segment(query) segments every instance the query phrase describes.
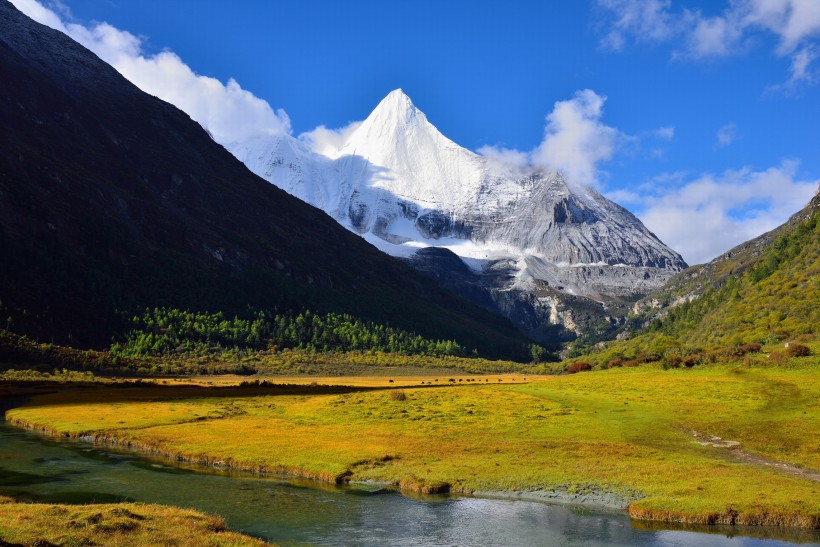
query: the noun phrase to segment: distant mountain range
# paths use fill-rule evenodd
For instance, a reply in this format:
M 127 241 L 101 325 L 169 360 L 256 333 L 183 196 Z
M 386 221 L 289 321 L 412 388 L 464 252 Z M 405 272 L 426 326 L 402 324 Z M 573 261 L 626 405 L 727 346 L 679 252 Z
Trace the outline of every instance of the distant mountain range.
M 509 322 L 451 294 L 405 264 L 382 253 L 321 211 L 255 176 L 179 109 L 139 90 L 99 58 L 63 34 L 31 21 L 5 0 L 0 0 L 0 258 L 0 325 L 31 336 L 82 347 L 106 347 L 126 317 L 148 307 L 163 306 L 241 314 L 251 309 L 337 311 L 400 328 L 434 339 L 453 339 L 488 356 L 522 356 L 527 342 Z
M 591 322 L 610 323 L 603 331 L 616 329 L 627 308 L 614 309 L 660 287 L 671 275 L 687 267 L 680 255 L 665 245 L 632 214 L 590 188 L 571 184 L 559 172 L 506 165 L 464 149 L 441 134 L 401 90 L 392 91 L 336 150 L 318 155 L 304 142 L 289 136 L 263 137 L 248 142 L 226 143 L 226 147 L 254 172 L 293 195 L 325 211 L 346 228 L 361 235 L 387 253 L 407 259 L 451 289 L 506 316 L 535 338 L 556 341 L 558 325 L 583 334 Z M 432 247 L 443 248 L 461 258 L 470 271 L 463 271 L 445 252 L 421 252 Z

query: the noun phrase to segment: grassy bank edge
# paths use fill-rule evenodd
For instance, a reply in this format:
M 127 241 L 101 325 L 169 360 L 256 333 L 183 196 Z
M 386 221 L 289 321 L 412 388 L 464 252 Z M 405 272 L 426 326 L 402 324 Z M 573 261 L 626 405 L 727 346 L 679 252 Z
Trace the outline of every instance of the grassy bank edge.
M 428 482 L 413 476 L 395 483 L 384 485 L 395 489 L 405 495 L 457 494 L 481 497 L 516 499 L 525 497 L 551 503 L 562 503 L 594 507 L 625 510 L 631 518 L 638 520 L 696 525 L 772 526 L 820 530 L 820 515 L 794 511 L 773 511 L 769 508 L 751 508 L 738 511 L 730 506 L 721 511 L 687 512 L 663 506 L 654 500 L 627 498 L 617 493 L 592 490 L 584 493 L 555 490 L 531 492 L 484 489 L 480 491 L 454 487 L 447 481 Z M 12 425 L 66 440 L 92 442 L 97 445 L 137 451 L 149 455 L 202 466 L 264 474 L 290 475 L 333 484 L 344 484 L 355 480 L 355 464 L 341 473 L 334 474 L 296 467 L 249 465 L 239 460 L 218 458 L 205 454 L 192 454 L 167 450 L 134 440 L 126 435 L 120 436 L 90 432 L 75 433 L 62 431 L 50 426 L 7 416 L 7 422 Z
M 142 546 L 161 544 L 188 545 L 207 545 L 223 547 L 261 547 L 269 544 L 259 539 L 227 529 L 224 519 L 218 516 L 206 514 L 194 510 L 153 504 L 131 503 L 74 505 L 18 502 L 8 497 L 0 496 L 0 543 L 24 545 L 101 545 L 110 544 Z

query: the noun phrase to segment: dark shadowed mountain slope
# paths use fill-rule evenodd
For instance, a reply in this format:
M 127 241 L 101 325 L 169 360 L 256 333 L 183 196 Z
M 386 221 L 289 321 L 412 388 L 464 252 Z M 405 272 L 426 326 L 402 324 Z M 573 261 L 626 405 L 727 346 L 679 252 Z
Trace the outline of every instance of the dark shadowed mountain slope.
M 454 339 L 485 354 L 513 356 L 525 343 L 509 323 L 443 290 L 407 266 L 383 254 L 315 208 L 292 197 L 253 174 L 180 110 L 139 90 L 108 65 L 63 34 L 29 20 L 6 1 L 0 0 L 0 285 L 0 314 L 13 331 L 81 346 L 107 346 L 122 316 L 153 305 L 237 313 L 255 309 L 342 311 L 435 338 Z

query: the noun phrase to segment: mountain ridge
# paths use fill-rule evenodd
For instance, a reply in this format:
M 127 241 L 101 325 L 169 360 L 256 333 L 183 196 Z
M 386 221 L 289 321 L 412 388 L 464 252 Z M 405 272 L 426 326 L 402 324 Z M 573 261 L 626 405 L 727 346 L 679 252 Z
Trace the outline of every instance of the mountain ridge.
M 317 154 L 304 142 L 287 135 L 225 145 L 254 172 L 299 198 L 315 205 L 383 251 L 404 258 L 447 287 L 487 308 L 511 318 L 522 330 L 539 341 L 549 341 L 555 322 L 581 336 L 590 322 L 608 321 L 611 328 L 597 329 L 610 335 L 625 320 L 629 303 L 660 287 L 671 275 L 687 266 L 681 256 L 666 246 L 631 213 L 594 190 L 568 182 L 560 172 L 504 164 L 462 148 L 442 134 L 399 88 L 388 94 L 335 151 Z M 416 255 L 420 248 L 441 247 L 455 253 L 473 271 L 467 288 L 447 279 L 445 272 L 463 280 L 443 254 Z M 556 311 L 564 307 L 580 309 L 582 316 Z
M 286 135 L 268 139 L 269 150 L 263 150 L 265 138 L 227 145 L 251 170 L 298 197 L 326 211 L 344 225 L 361 234 L 371 234 L 396 247 L 412 241 L 409 249 L 383 247 L 390 255 L 407 256 L 420 246 L 447 246 L 462 257 L 482 259 L 498 251 L 509 256 L 538 255 L 559 266 L 591 264 L 646 266 L 677 271 L 687 266 L 680 256 L 662 243 L 627 210 L 611 202 L 592 189 L 571 184 L 556 171 L 508 166 L 464 149 L 440 133 L 399 88 L 386 96 L 336 151 L 323 155 L 311 151 L 304 143 Z M 538 211 L 546 223 L 516 230 L 524 221 L 536 219 L 534 203 L 551 205 Z M 338 190 L 328 200 L 322 200 L 316 186 Z M 576 234 L 583 226 L 595 223 L 598 232 Z M 607 223 L 617 223 L 617 229 L 605 233 Z M 409 233 L 405 221 L 411 221 L 417 233 Z M 470 248 L 472 243 L 486 248 Z M 640 242 L 631 246 L 629 239 Z
M 407 266 L 377 251 L 313 206 L 292 197 L 254 175 L 179 109 L 139 90 L 98 57 L 63 34 L 28 19 L 5 0 L 0 1 L 0 118 L 4 146 L 0 147 L 0 253 L 5 260 L 0 271 L 0 304 L 6 325 L 34 337 L 86 347 L 107 347 L 125 315 L 155 306 L 243 314 L 250 308 L 342 312 L 413 331 L 431 338 L 451 338 L 488 355 L 520 355 L 526 341 L 506 322 L 439 288 Z

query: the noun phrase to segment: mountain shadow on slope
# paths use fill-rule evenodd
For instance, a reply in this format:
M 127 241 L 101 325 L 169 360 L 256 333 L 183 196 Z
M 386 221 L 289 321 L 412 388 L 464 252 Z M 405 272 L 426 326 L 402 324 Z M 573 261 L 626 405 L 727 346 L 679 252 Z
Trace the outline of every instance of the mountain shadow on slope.
M 242 314 L 259 309 L 342 312 L 411 331 L 433 339 L 453 339 L 488 356 L 524 357 L 525 340 L 509 323 L 445 291 L 400 262 L 381 253 L 317 209 L 286 194 L 250 172 L 182 111 L 139 90 L 96 56 L 61 33 L 31 21 L 4 0 L 0 4 L 0 125 L 3 139 L 0 154 L 0 294 L 4 326 L 40 339 L 86 347 L 104 347 L 124 327 L 122 318 L 154 306 Z

